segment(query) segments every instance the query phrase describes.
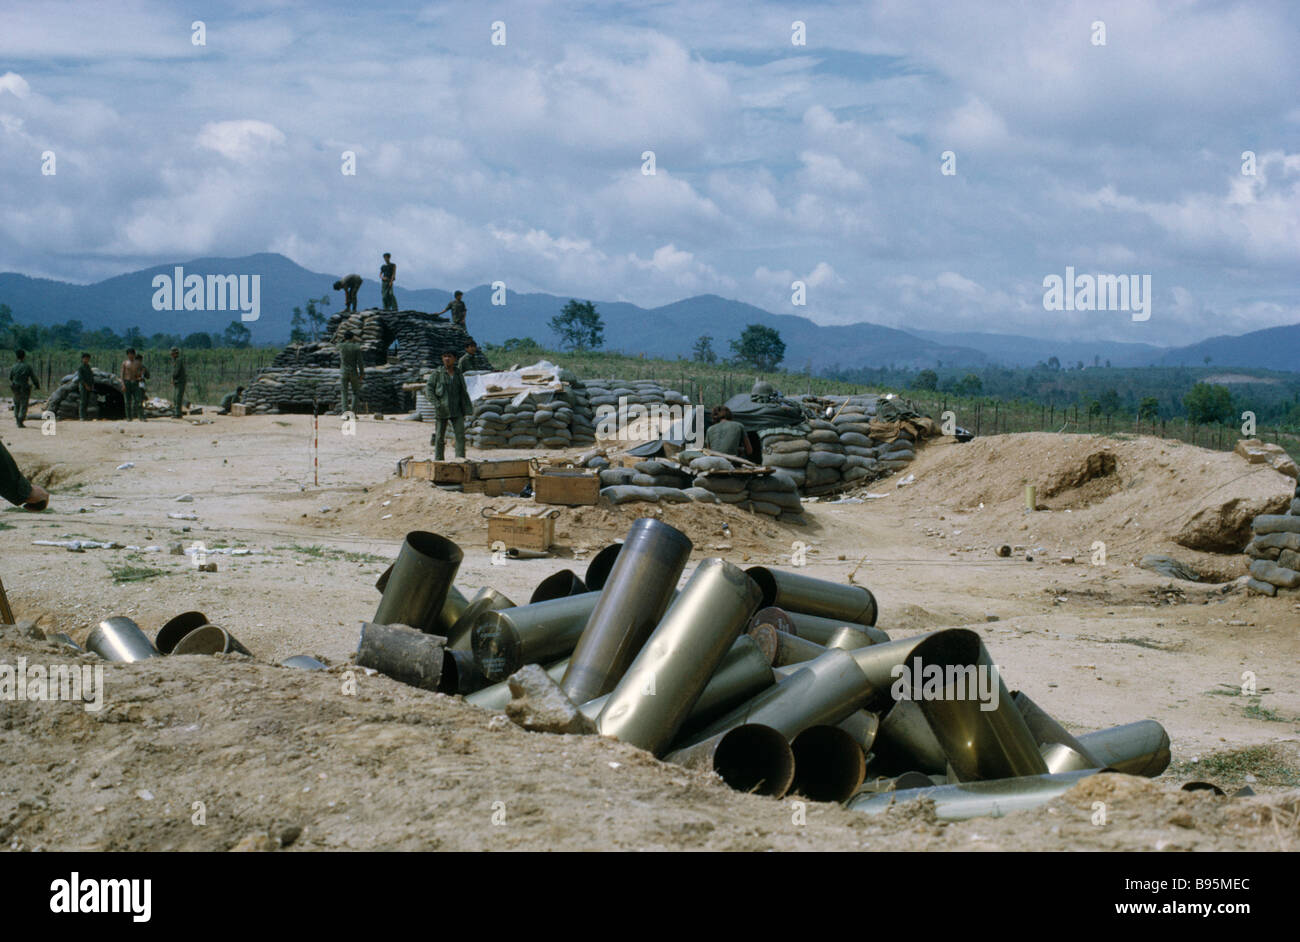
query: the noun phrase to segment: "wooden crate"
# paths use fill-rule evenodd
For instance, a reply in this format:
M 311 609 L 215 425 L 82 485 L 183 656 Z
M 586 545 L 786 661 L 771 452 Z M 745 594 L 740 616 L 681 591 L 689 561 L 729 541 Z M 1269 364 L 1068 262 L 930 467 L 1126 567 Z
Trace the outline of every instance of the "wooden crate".
M 232 403 L 230 411 L 230 415 L 235 416 L 244 416 L 248 415 L 248 405 L 244 403 Z
M 524 458 L 522 459 L 511 459 L 481 460 L 476 463 L 476 477 L 482 480 L 498 478 L 512 478 L 529 477 L 530 471 L 531 459 Z
M 509 548 L 548 551 L 554 542 L 556 511 L 545 512 L 517 513 L 512 511 L 488 517 L 488 543 L 490 547 L 499 542 Z
M 474 464 L 463 459 L 451 461 L 432 461 L 432 480 L 436 483 L 465 483 L 475 479 Z
M 595 505 L 599 500 L 600 483 L 598 475 L 592 471 L 551 471 L 540 473 L 533 478 L 534 499 L 539 503 L 566 505 Z
M 477 480 L 466 482 L 463 486 L 463 492 L 481 494 L 492 497 L 507 495 L 517 495 L 530 484 L 530 479 L 526 477 L 516 477 L 512 478 L 492 478 L 485 480 Z
M 422 480 L 433 480 L 433 461 L 428 459 L 415 459 L 411 457 L 398 463 L 400 477 Z

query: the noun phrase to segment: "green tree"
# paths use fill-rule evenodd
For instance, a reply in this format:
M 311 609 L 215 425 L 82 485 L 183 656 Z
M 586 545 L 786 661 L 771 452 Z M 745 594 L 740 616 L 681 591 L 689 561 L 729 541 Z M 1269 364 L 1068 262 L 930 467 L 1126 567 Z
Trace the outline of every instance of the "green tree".
M 239 349 L 249 347 L 251 340 L 251 330 L 239 321 L 232 321 L 225 330 L 223 336 L 224 346 Z
M 746 327 L 738 341 L 730 341 L 730 346 L 738 361 L 753 367 L 761 372 L 772 372 L 783 359 L 786 347 L 779 334 L 775 329 L 758 324 L 751 324 Z
M 1138 414 L 1139 418 L 1145 421 L 1154 421 L 1158 418 L 1159 412 L 1159 407 L 1157 398 L 1153 397 L 1144 397 L 1141 401 L 1138 408 Z
M 914 388 L 921 390 L 937 390 L 938 378 L 937 373 L 933 370 L 926 369 L 919 372 L 916 377 L 914 384 Z
M 572 298 L 563 308 L 561 312 L 550 320 L 549 327 L 560 336 L 562 344 L 570 349 L 579 351 L 603 347 L 603 323 L 593 303 L 589 301 L 580 302 Z
M 1196 383 L 1183 399 L 1183 404 L 1191 421 L 1197 424 L 1213 423 L 1223 421 L 1233 413 L 1230 391 L 1224 386 L 1201 383 Z
M 709 335 L 703 335 L 697 339 L 693 349 L 693 358 L 695 361 L 712 364 L 717 362 L 718 356 L 712 345 L 712 337 Z
M 306 323 L 301 306 L 295 306 L 292 310 L 290 340 L 291 343 L 305 343 L 309 338 L 305 326 Z
M 1102 413 L 1102 406 L 1099 400 L 1094 399 L 1089 401 L 1086 407 L 1086 414 L 1090 417 L 1099 417 Z
M 193 349 L 210 349 L 213 347 L 211 335 L 205 332 L 195 332 L 186 336 L 180 345 L 186 348 Z
M 954 387 L 954 391 L 957 395 L 966 396 L 975 396 L 981 393 L 983 386 L 981 378 L 977 375 L 973 373 L 969 373 Z
M 1112 388 L 1107 390 L 1102 393 L 1099 399 L 1099 403 L 1102 414 L 1107 415 L 1115 415 L 1121 410 L 1120 398 L 1117 390 Z
M 1056 356 L 1052 356 L 1048 359 L 1047 364 L 1048 368 L 1055 371 L 1059 371 L 1061 368 L 1060 360 Z
M 539 350 L 540 346 L 537 341 L 530 337 L 523 338 L 509 338 L 500 345 L 500 349 L 504 352 L 512 352 L 522 350 Z
M 330 304 L 330 299 L 327 295 L 317 299 L 309 299 L 306 305 L 306 317 L 311 326 L 311 339 L 319 339 L 324 330 L 328 317 L 322 309 Z

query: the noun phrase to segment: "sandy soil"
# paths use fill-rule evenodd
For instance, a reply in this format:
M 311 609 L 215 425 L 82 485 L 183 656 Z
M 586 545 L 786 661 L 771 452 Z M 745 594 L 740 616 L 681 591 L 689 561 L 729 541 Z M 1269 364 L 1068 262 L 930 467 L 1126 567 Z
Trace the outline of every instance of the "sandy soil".
M 481 512 L 511 500 L 449 493 L 393 476 L 398 458 L 428 453 L 427 425 L 365 418 L 346 436 L 333 416 L 320 419 L 318 486 L 313 483 L 310 416 L 204 417 L 195 421 L 61 424 L 55 436 L 7 427 L 0 434 L 22 465 L 56 495 L 45 514 L 0 513 L 0 572 L 17 615 L 81 640 L 102 617 L 127 614 L 152 635 L 170 616 L 195 608 L 231 630 L 257 658 L 175 658 L 106 668 L 106 708 L 92 714 L 73 704 L 0 703 L 0 846 L 19 849 L 431 848 L 972 849 L 1296 849 L 1300 828 L 1300 596 L 1253 597 L 1234 582 L 1178 583 L 1134 565 L 1147 552 L 1167 552 L 1222 581 L 1244 573 L 1243 556 L 1186 547 L 1233 539 L 1243 520 L 1288 498 L 1294 481 L 1234 456 L 1156 440 L 1037 434 L 928 444 L 906 474 L 872 484 L 863 503 L 810 502 L 801 527 L 727 508 L 661 504 L 656 512 L 692 537 L 698 552 L 749 564 L 787 565 L 803 543 L 811 575 L 868 584 L 881 602 L 880 626 L 899 637 L 947 625 L 979 630 L 1006 678 L 1076 732 L 1152 717 L 1170 730 L 1175 764 L 1160 780 L 1091 780 L 1047 808 L 948 826 L 917 806 L 874 818 L 826 804 L 808 804 L 803 824 L 794 803 L 748 796 L 613 741 L 525 733 L 472 706 L 349 669 L 359 622 L 372 616 L 379 596 L 372 585 L 411 528 L 445 532 L 466 549 L 458 585 L 495 587 L 522 602 L 543 577 L 568 566 L 582 572 L 591 553 L 624 534 L 641 509 L 565 508 L 557 522 L 557 558 L 492 564 Z M 251 550 L 247 556 L 215 555 L 218 573 L 197 573 L 184 557 L 116 548 L 73 552 L 32 542 L 70 537 L 166 547 L 174 541 Z M 66 661 L 56 647 L 0 630 L 0 663 Z M 1177 791 L 1193 777 L 1235 787 L 1248 781 L 1260 796 L 1233 800 Z M 274 666 L 300 652 L 324 659 L 333 670 L 314 674 Z M 118 583 L 111 570 L 131 566 L 163 571 L 155 577 Z M 1110 808 L 1106 826 L 1090 823 L 1101 790 Z M 1022 509 L 1026 483 L 1038 486 L 1040 512 Z M 1256 677 L 1256 696 L 1239 690 L 1246 671 Z M 1091 564 L 1098 541 L 1106 544 L 1106 564 Z M 1018 548 L 1009 559 L 993 553 L 1002 542 Z M 201 801 L 206 824 L 192 822 Z

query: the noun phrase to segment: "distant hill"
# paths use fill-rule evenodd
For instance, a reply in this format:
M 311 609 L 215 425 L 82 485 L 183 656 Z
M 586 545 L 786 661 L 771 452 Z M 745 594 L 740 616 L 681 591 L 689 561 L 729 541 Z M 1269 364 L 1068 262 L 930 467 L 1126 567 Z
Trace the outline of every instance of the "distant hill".
M 821 327 L 805 317 L 775 314 L 749 304 L 712 295 L 700 295 L 649 309 L 625 302 L 594 300 L 604 320 L 607 349 L 663 357 L 688 356 L 701 335 L 712 335 L 714 349 L 722 356 L 730 355 L 729 341 L 737 338 L 750 322 L 778 329 L 787 347 L 783 367 L 790 370 L 875 367 L 977 367 L 993 364 L 1028 367 L 1055 356 L 1064 364 L 1110 360 L 1113 366 L 1202 365 L 1207 354 L 1214 366 L 1300 371 L 1300 325 L 1262 330 L 1236 337 L 1218 337 L 1175 350 L 1144 344 L 1048 340 L 1014 335 L 898 329 L 867 323 Z M 10 273 L 0 273 L 0 302 L 7 303 L 20 323 L 54 324 L 76 319 L 92 330 L 103 325 L 120 333 L 135 325 L 144 333 L 222 332 L 239 311 L 154 311 L 152 305 L 154 275 L 172 275 L 178 264 L 187 275 L 261 275 L 260 319 L 248 323 L 254 343 L 279 344 L 288 341 L 292 308 L 312 297 L 331 296 L 331 314 L 342 305 L 342 293 L 331 291 L 332 282 L 345 273 L 314 273 L 280 254 L 264 253 L 238 258 L 203 258 L 148 268 L 86 286 Z M 492 306 L 490 285 L 465 288 L 471 332 L 484 343 L 530 336 L 547 346 L 556 342 L 547 324 L 571 296 L 508 292 L 506 305 Z M 399 269 L 397 296 L 401 307 L 434 311 L 446 306 L 452 290 L 403 288 Z M 360 290 L 360 306 L 379 306 L 378 257 Z

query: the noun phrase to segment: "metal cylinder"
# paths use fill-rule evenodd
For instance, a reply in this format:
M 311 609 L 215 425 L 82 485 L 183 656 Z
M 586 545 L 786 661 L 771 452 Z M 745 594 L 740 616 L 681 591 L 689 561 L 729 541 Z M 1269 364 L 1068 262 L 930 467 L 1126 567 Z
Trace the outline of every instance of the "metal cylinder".
M 882 776 L 868 778 L 855 796 L 867 794 L 874 794 L 886 792 L 931 787 L 937 784 L 929 775 L 914 771 L 908 771 L 894 776 Z
M 382 594 L 386 587 L 388 582 L 391 577 L 394 566 L 391 562 L 384 571 L 378 578 L 375 584 L 375 588 Z
M 1062 743 L 1050 743 L 1040 746 L 1040 752 L 1049 773 L 1057 773 L 1098 768 L 1096 760 Z
M 1029 730 L 1040 747 L 1055 744 L 1063 744 L 1092 763 L 1086 768 L 1100 768 L 1105 764 L 1090 754 L 1084 746 L 1056 720 L 1033 701 L 1022 691 L 1012 691 L 1012 698 L 1023 717 Z M 1049 762 L 1049 771 L 1058 771 L 1051 769 Z
M 445 537 L 424 531 L 413 531 L 407 534 L 381 598 L 373 623 L 406 625 L 421 631 L 432 632 L 438 628 L 438 621 L 463 556 L 461 548 Z
M 755 610 L 760 597 L 759 587 L 739 568 L 717 557 L 703 560 L 618 681 L 596 721 L 599 733 L 661 755 L 675 736 L 714 673 Z
M 188 655 L 199 654 L 208 655 L 222 653 L 236 653 L 251 656 L 250 652 L 224 628 L 216 625 L 208 624 L 189 632 L 174 645 L 171 655 Z
M 484 708 L 496 710 L 503 710 L 508 705 L 512 698 L 507 680 L 480 689 L 465 697 L 465 701 Z M 569 659 L 565 658 L 546 668 L 546 674 L 558 683 L 567 667 Z M 587 713 L 593 719 L 595 714 Z
M 165 655 L 171 653 L 178 642 L 190 632 L 209 623 L 209 620 L 205 614 L 197 611 L 189 611 L 176 616 L 165 623 L 155 636 L 154 645 L 159 652 Z
M 1097 769 L 1055 774 L 1047 774 L 892 791 L 874 794 L 863 792 L 845 804 L 848 809 L 873 814 L 885 812 L 892 807 L 922 798 L 933 801 L 936 816 L 939 820 L 955 821 L 984 816 L 999 817 L 1012 812 L 1034 808 L 1061 796 L 1083 779 L 1098 773 Z
M 115 662 L 133 662 L 161 655 L 134 621 L 123 616 L 114 616 L 100 622 L 88 635 L 85 646 L 87 650 L 95 653 L 107 660 Z
M 363 623 L 355 659 L 359 666 L 371 668 L 397 680 L 426 690 L 437 691 L 442 680 L 445 639 L 440 636 L 426 634 L 405 626 L 373 623 Z
M 280 662 L 280 666 L 306 670 L 328 670 L 328 666 L 322 662 L 315 658 L 307 655 L 294 655 Z
M 865 755 L 859 744 L 849 732 L 837 726 L 818 725 L 804 730 L 791 741 L 791 749 L 796 764 L 792 791 L 815 801 L 843 802 L 853 795 L 862 784 L 865 774 Z
M 608 545 L 598 552 L 589 563 L 584 579 L 587 588 L 592 591 L 600 591 L 603 587 L 623 546 L 621 542 Z
M 747 636 L 751 638 L 762 652 L 769 665 L 775 662 L 776 655 L 779 648 L 779 640 L 776 629 L 770 625 L 764 624 L 755 625 L 751 623 L 746 632 Z
M 83 649 L 68 634 L 61 632 L 46 633 L 45 640 L 59 644 L 69 648 L 79 653 L 83 653 Z
M 978 635 L 965 629 L 947 629 L 890 642 L 856 649 L 850 653 L 868 678 L 877 695 L 869 708 L 887 710 L 893 700 L 890 692 L 895 683 L 895 668 L 899 665 L 908 663 L 917 647 L 931 638 L 947 636 L 950 644 L 960 647 L 957 641 L 963 631 L 978 641 Z
M 764 691 L 709 725 L 694 738 L 704 739 L 738 725 L 752 723 L 770 726 L 792 739 L 805 729 L 818 725 L 835 725 L 860 709 L 872 698 L 873 692 L 869 683 L 849 653 L 837 650 L 828 650 L 773 687 Z
M 688 747 L 669 754 L 664 760 L 683 766 L 714 772 L 734 790 L 778 798 L 785 795 L 793 781 L 795 766 L 792 750 L 785 736 L 769 727 L 756 724 L 748 724 L 733 728 Z
M 448 588 L 447 597 L 437 617 L 434 633 L 446 637 L 468 606 L 470 601 L 456 586 L 452 585 Z
M 777 648 L 774 660 L 774 666 L 778 668 L 794 666 L 814 659 L 822 655 L 828 649 L 824 646 L 783 631 L 776 630 Z
M 839 624 L 850 623 L 874 625 L 877 617 L 877 605 L 873 594 L 864 587 L 818 579 L 797 573 L 763 567 L 751 567 L 747 572 L 763 589 L 763 606 L 777 606 L 788 611 L 842 620 Z
M 875 643 L 875 639 L 861 629 L 851 626 L 840 626 L 828 638 L 825 644 L 826 648 L 833 648 L 843 650 L 852 650 L 856 648 L 868 646 Z
M 446 633 L 448 649 L 470 652 L 472 648 L 471 632 L 483 612 L 504 610 L 516 607 L 510 599 L 496 590 L 486 586 L 478 591 L 465 607 L 460 616 Z
M 690 555 L 692 543 L 682 532 L 654 518 L 640 518 L 634 522 L 601 592 L 599 600 L 575 648 L 561 687 L 573 702 L 582 703 L 611 691 L 621 678 L 668 607 L 677 582 Z
M 911 771 L 927 774 L 943 774 L 946 769 L 946 758 L 942 747 L 936 738 L 918 704 L 910 700 L 895 701 L 882 715 L 873 750 L 872 772 L 892 776 Z
M 572 652 L 600 598 L 601 592 L 590 593 L 522 606 L 498 612 L 490 611 L 482 614 L 471 632 L 471 648 L 484 676 L 491 682 L 502 681 L 527 663 L 543 664 L 566 657 Z
M 869 637 L 872 644 L 887 643 L 892 639 L 882 630 L 866 623 L 855 623 L 797 612 L 787 612 L 786 616 L 794 626 L 793 632 L 806 639 L 823 644 L 829 644 L 829 640 L 844 627 L 856 629 Z
M 470 651 L 447 649 L 444 653 L 439 691 L 452 695 L 468 695 L 485 687 L 488 683 Z
M 863 710 L 859 710 L 837 724 L 839 728 L 844 730 L 850 734 L 858 744 L 864 755 L 872 752 L 879 731 L 880 723 L 878 717 L 873 713 Z
M 576 595 L 583 594 L 588 590 L 582 579 L 571 569 L 563 569 L 542 580 L 534 590 L 529 600 L 530 604 Z
M 1076 738 L 1088 753 L 1094 756 L 1108 768 L 1121 773 L 1150 777 L 1158 777 L 1168 766 L 1171 758 L 1169 737 L 1161 724 L 1153 720 L 1140 721 L 1081 735 Z
M 912 655 L 913 678 L 934 666 L 942 673 L 941 697 L 928 696 L 924 687 L 919 705 L 945 754 L 952 774 L 961 782 L 1044 774 L 1048 770 L 1036 743 L 981 640 L 974 632 L 940 632 L 918 645 Z M 915 681 L 912 687 L 912 699 L 917 699 Z

